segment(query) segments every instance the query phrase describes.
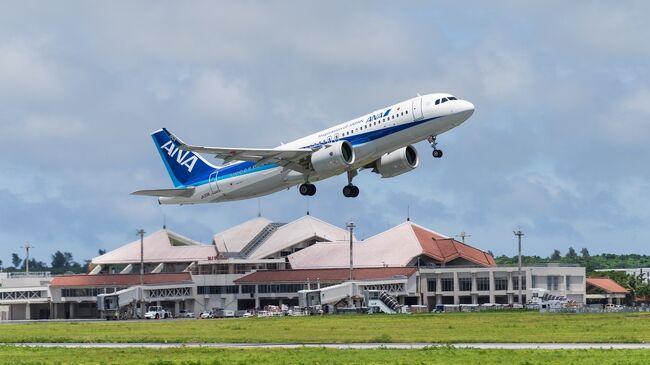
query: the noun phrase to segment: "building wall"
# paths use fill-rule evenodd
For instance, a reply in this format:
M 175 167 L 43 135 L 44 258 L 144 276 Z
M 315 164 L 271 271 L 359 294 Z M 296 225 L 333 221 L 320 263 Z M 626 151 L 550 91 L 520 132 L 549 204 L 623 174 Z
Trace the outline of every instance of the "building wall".
M 519 290 L 518 285 L 518 272 L 516 267 L 457 268 L 420 269 L 420 288 L 424 304 L 432 308 L 439 304 L 477 304 L 490 303 L 509 304 L 518 303 Z M 581 267 L 557 266 L 534 266 L 532 267 L 522 267 L 522 302 L 526 302 L 531 296 L 531 288 L 540 288 L 548 290 L 550 294 L 564 296 L 579 303 L 585 303 L 585 268 Z

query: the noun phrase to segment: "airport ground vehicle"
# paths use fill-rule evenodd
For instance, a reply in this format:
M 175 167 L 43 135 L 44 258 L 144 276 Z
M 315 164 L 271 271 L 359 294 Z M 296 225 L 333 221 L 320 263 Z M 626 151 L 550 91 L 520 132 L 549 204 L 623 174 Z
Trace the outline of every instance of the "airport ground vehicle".
M 144 316 L 145 319 L 158 319 L 171 318 L 171 314 L 165 310 L 162 306 L 150 306 Z

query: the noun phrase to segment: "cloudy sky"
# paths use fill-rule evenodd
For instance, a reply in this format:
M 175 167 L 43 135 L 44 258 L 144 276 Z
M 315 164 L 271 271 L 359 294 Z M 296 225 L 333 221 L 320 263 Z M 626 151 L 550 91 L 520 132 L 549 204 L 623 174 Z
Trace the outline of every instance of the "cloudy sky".
M 448 92 L 475 103 L 476 111 L 468 122 L 438 138 L 445 158 L 433 160 L 427 142 L 417 144 L 421 159 L 418 170 L 385 181 L 366 170 L 355 181 L 362 193 L 356 200 L 342 197 L 343 176 L 318 183 L 318 195 L 307 199 L 293 189 L 260 199 L 263 215 L 275 221 L 291 221 L 310 211 L 313 215 L 342 227 L 349 218 L 359 224 L 358 237 L 367 237 L 405 221 L 408 206 L 416 223 L 449 235 L 469 232 L 469 242 L 498 254 L 515 254 L 517 244 L 511 230 L 520 227 L 525 233 L 524 252 L 548 256 L 554 248 L 588 247 L 591 252 L 650 253 L 650 167 L 650 99 L 648 2 L 457 2 L 453 1 L 419 2 L 280 2 L 50 1 L 0 1 L 0 258 L 7 265 L 13 252 L 29 241 L 36 259 L 49 262 L 49 254 L 58 249 L 72 252 L 78 260 L 90 258 L 101 248 L 110 250 L 134 239 L 137 227 L 153 233 L 166 222 L 169 229 L 206 243 L 214 233 L 257 216 L 258 200 L 199 206 L 159 206 L 155 199 L 127 195 L 137 189 L 171 187 L 171 183 L 149 137 L 150 132 L 165 126 L 190 143 L 218 146 L 272 147 L 420 93 Z

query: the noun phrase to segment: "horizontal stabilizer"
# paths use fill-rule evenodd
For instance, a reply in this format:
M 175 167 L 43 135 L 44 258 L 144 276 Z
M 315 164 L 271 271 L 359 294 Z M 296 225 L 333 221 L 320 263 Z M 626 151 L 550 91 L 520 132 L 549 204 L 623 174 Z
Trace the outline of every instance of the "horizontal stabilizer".
M 186 188 L 164 189 L 141 190 L 131 193 L 131 195 L 138 195 L 160 197 L 189 197 L 193 195 L 195 188 L 193 187 L 188 187 Z

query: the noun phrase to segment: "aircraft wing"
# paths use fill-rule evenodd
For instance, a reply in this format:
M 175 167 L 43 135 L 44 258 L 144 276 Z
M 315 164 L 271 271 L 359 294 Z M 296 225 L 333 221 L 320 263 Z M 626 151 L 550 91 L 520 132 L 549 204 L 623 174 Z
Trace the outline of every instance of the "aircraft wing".
M 309 159 L 314 150 L 306 148 L 294 149 L 285 149 L 279 148 L 275 149 L 243 148 L 209 147 L 188 145 L 169 132 L 165 130 L 173 141 L 177 144 L 181 150 L 210 154 L 214 155 L 216 158 L 223 159 L 224 163 L 232 161 L 245 161 L 254 162 L 258 165 L 269 163 L 273 163 L 301 172 L 307 172 L 309 169 Z
M 131 195 L 138 195 L 160 197 L 190 197 L 194 193 L 195 187 L 188 187 L 186 188 L 164 189 L 141 190 L 137 191 L 131 193 Z

